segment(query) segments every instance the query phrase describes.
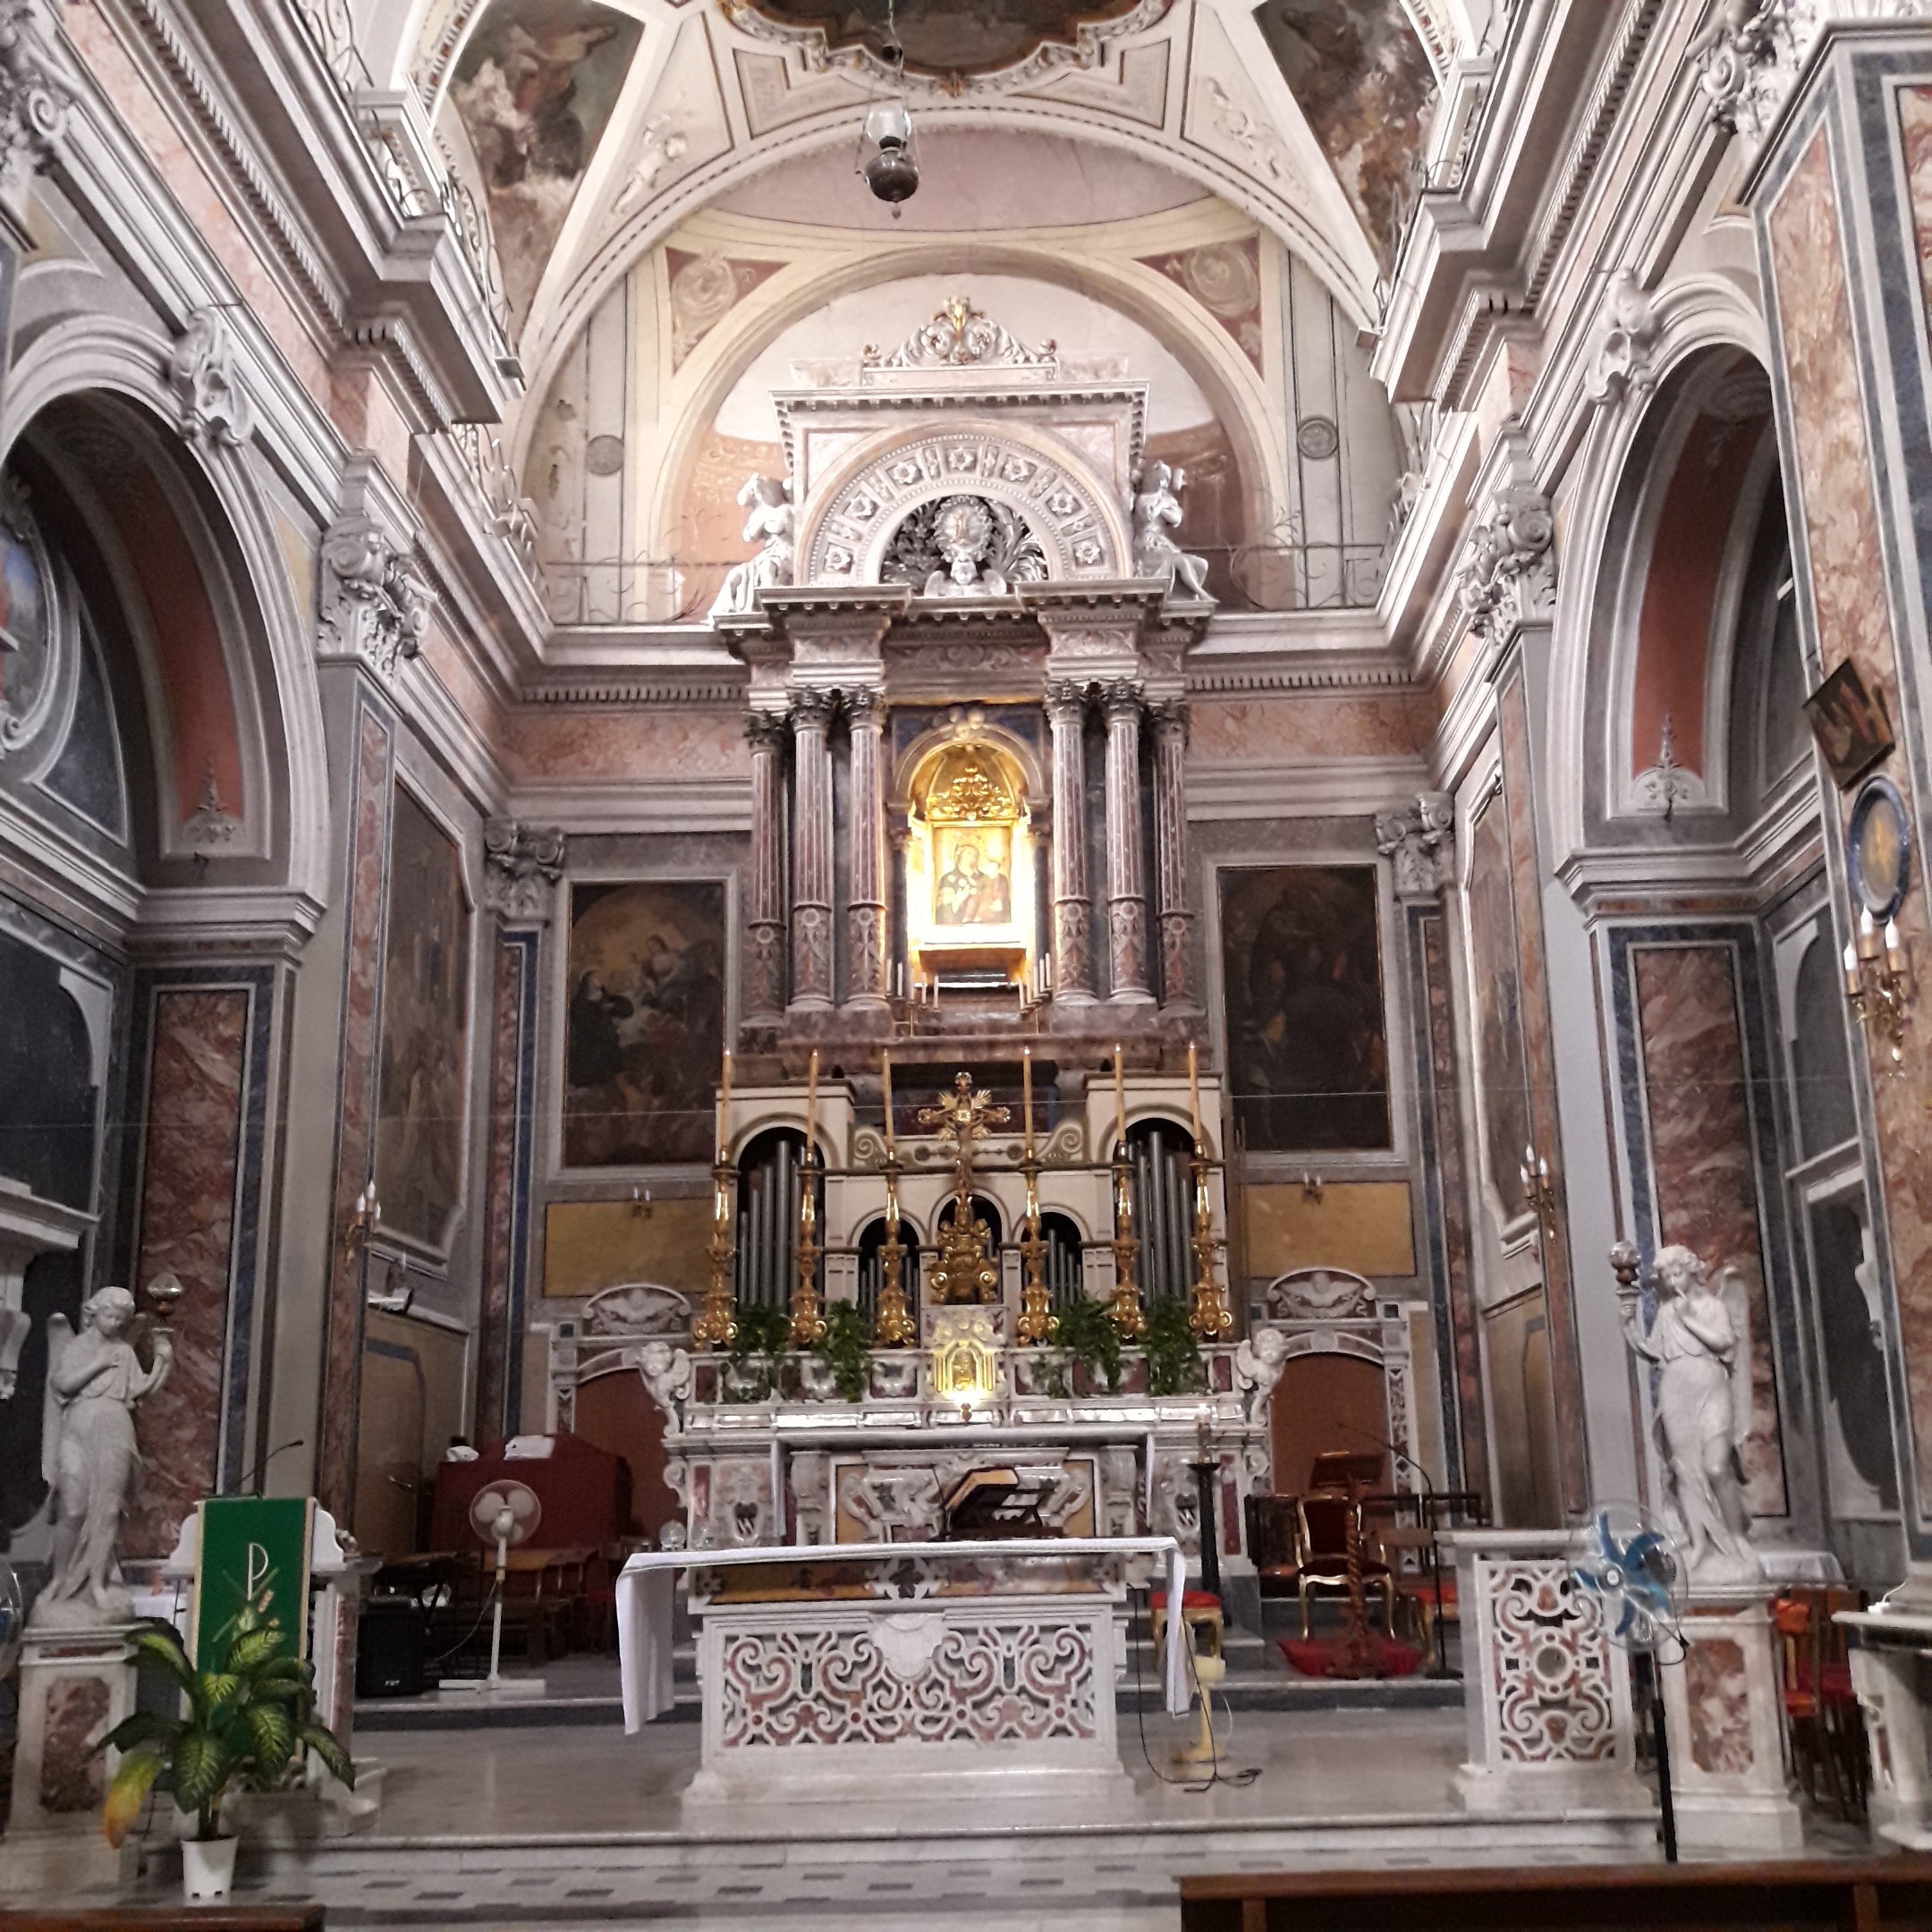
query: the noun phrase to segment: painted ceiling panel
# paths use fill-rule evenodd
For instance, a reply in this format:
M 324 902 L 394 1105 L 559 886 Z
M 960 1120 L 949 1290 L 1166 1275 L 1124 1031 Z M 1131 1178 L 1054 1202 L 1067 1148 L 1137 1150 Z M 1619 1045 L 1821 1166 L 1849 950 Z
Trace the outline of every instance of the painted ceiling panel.
M 519 323 L 527 314 L 542 272 L 609 121 L 641 34 L 637 20 L 586 0 L 496 0 L 462 49 L 450 93 L 482 169 L 507 295 Z
M 1385 268 L 1389 265 L 1411 196 L 1411 175 L 1422 153 L 1436 89 L 1431 65 L 1400 0 L 1266 0 L 1254 15 L 1267 43 L 1361 222 Z

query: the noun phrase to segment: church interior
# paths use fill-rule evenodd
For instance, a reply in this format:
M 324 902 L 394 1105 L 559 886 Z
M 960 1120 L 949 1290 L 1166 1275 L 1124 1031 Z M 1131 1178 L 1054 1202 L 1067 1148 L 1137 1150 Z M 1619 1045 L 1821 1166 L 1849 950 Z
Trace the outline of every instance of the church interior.
M 920 1925 L 1128 1932 L 1274 1924 L 1932 1924 L 1932 4 L 1891 0 L 0 0 L 0 1904 L 127 1926 L 225 1899 L 238 1926 Z

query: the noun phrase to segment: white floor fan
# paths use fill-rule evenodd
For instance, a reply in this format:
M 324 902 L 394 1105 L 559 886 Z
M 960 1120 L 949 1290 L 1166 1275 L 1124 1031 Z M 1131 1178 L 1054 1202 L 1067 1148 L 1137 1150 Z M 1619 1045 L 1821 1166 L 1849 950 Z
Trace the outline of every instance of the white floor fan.
M 547 1688 L 542 1678 L 504 1679 L 500 1670 L 503 1615 L 509 1549 L 525 1545 L 535 1533 L 542 1516 L 541 1498 L 527 1485 L 512 1479 L 499 1479 L 486 1484 L 473 1497 L 468 1513 L 471 1530 L 486 1546 L 495 1543 L 496 1555 L 489 1671 L 486 1679 L 460 1681 L 460 1687 L 497 1695 L 538 1696 Z
M 1674 1645 L 1676 1655 L 1665 1660 L 1680 1662 L 1685 1647 L 1681 1629 L 1687 1573 L 1674 1541 L 1639 1505 L 1606 1502 L 1593 1509 L 1589 1521 L 1577 1532 L 1569 1554 L 1568 1569 L 1575 1584 L 1598 1599 L 1606 1637 L 1631 1654 L 1633 1674 L 1648 1690 L 1658 1782 L 1661 1833 L 1665 1860 L 1674 1864 L 1678 1858 L 1667 1727 L 1658 1649 Z

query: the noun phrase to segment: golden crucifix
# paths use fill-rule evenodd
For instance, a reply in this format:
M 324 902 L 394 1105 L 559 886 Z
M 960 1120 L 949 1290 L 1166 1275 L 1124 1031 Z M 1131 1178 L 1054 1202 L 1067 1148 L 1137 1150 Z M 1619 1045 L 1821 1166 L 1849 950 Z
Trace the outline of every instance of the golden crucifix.
M 955 1161 L 954 1208 L 951 1224 L 938 1234 L 938 1258 L 929 1284 L 932 1301 L 939 1303 L 956 1301 L 994 1302 L 999 1295 L 999 1271 L 988 1251 L 991 1231 L 971 1211 L 972 1151 L 976 1143 L 987 1138 L 991 1129 L 1006 1124 L 1011 1116 L 1008 1108 L 993 1105 L 987 1091 L 975 1090 L 970 1074 L 962 1071 L 956 1075 L 953 1093 L 919 1112 L 918 1123 L 953 1141 Z

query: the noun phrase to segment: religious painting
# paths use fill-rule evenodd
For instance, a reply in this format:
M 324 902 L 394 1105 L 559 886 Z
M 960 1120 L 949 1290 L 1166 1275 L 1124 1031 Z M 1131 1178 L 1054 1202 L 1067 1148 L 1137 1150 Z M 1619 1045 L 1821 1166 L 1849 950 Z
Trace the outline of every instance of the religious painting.
M 946 927 L 1006 925 L 1012 920 L 1011 843 L 1012 829 L 1010 826 L 941 824 L 934 828 L 935 859 L 940 871 L 935 887 L 935 924 Z
M 1223 869 L 1220 877 L 1221 950 L 1227 1047 L 1237 1119 L 1250 1150 L 1387 1149 L 1393 1142 L 1379 945 L 1377 875 L 1371 866 L 1280 866 Z
M 821 29 L 831 50 L 860 45 L 880 57 L 902 60 L 907 71 L 935 76 L 998 71 L 1018 64 L 1047 44 L 1077 48 L 1080 27 L 1119 20 L 1132 13 L 1139 0 L 900 0 L 888 20 L 886 8 L 858 0 L 750 0 L 756 10 L 783 26 Z M 883 53 L 888 44 L 896 51 L 890 56 Z
M 49 607 L 44 555 L 37 533 L 19 499 L 19 486 L 0 479 L 0 754 L 26 743 L 48 720 L 53 706 L 58 673 L 56 640 Z
M 563 1115 L 563 1157 L 566 1167 L 594 1167 L 709 1161 L 712 1154 L 716 1086 L 724 1046 L 726 913 L 724 885 L 716 880 L 580 884 L 572 886 Z
M 1837 786 L 1846 790 L 1893 750 L 1896 740 L 1882 693 L 1869 691 L 1854 660 L 1847 657 L 1803 704 L 1817 742 Z
M 1507 1223 L 1529 1211 L 1520 1170 L 1531 1133 L 1506 815 L 1500 792 L 1482 810 L 1471 828 L 1471 869 L 1467 897 L 1472 956 L 1478 1063 L 1478 1089 L 1488 1172 Z
M 382 985 L 379 1111 L 375 1140 L 375 1180 L 386 1232 L 434 1252 L 444 1252 L 462 1194 L 465 1058 L 470 954 L 470 919 L 459 847 L 411 794 L 399 784 L 394 792 L 388 917 Z
M 640 23 L 625 13 L 584 0 L 496 0 L 464 47 L 449 95 L 473 146 L 484 180 L 506 294 L 519 321 L 527 314 L 542 272 L 614 107 L 641 33 Z

